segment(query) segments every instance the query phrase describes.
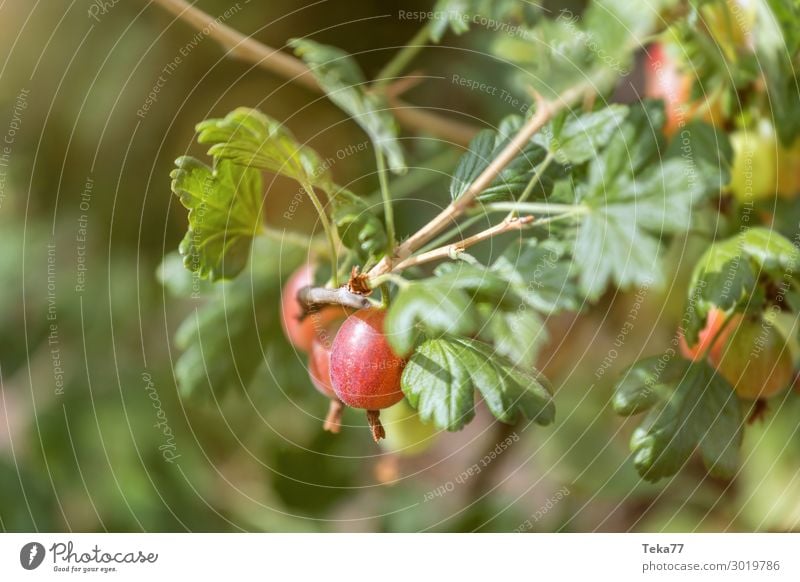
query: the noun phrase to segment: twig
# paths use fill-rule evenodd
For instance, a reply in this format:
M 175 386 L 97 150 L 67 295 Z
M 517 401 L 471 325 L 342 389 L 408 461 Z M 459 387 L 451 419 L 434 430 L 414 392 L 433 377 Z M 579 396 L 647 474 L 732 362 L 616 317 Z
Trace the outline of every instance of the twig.
M 365 296 L 351 292 L 344 287 L 333 289 L 307 286 L 300 289 L 297 294 L 298 303 L 302 306 L 303 312 L 300 317 L 301 321 L 310 314 L 328 305 L 339 305 L 355 309 L 365 309 L 372 305 L 371 301 Z
M 481 216 L 487 212 L 502 212 L 511 211 L 552 215 L 566 213 L 572 213 L 577 214 L 589 212 L 589 207 L 579 204 L 566 204 L 543 202 L 545 203 L 529 202 L 513 202 L 493 202 L 480 206 Z
M 401 271 L 407 268 L 433 261 L 448 258 L 454 258 L 469 247 L 504 233 L 523 229 L 530 225 L 534 219 L 533 215 L 519 218 L 511 217 L 487 229 L 456 243 L 443 246 L 421 254 L 409 257 L 394 266 L 393 271 Z
M 486 189 L 502 170 L 522 151 L 529 141 L 554 115 L 583 97 L 587 89 L 587 83 L 582 83 L 564 91 L 556 102 L 537 97 L 536 112 L 502 151 L 469 186 L 466 191 L 429 222 L 397 247 L 394 255 L 385 257 L 368 273 L 371 278 L 394 270 L 394 262 L 397 258 L 402 263 L 416 250 L 435 236 L 449 224 L 454 221 L 468 208 L 472 205 L 479 194 Z
M 228 56 L 250 63 L 318 92 L 322 91 L 310 70 L 303 61 L 244 35 L 183 0 L 151 0 L 198 30 L 206 31 L 208 35 L 226 50 Z M 426 133 L 447 141 L 462 145 L 467 145 L 478 129 L 462 123 L 413 106 L 398 99 L 388 98 L 389 103 L 397 120 L 410 129 Z

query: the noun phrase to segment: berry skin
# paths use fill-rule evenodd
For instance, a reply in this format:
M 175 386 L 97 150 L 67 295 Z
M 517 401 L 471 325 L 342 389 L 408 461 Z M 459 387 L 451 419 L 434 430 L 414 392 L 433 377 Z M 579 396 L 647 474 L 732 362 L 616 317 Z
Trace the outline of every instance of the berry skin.
M 323 424 L 323 429 L 333 433 L 340 432 L 342 420 L 343 405 L 336 395 L 333 389 L 330 376 L 330 362 L 333 339 L 345 318 L 340 318 L 331 323 L 317 333 L 313 339 L 309 353 L 308 364 L 308 372 L 312 383 L 320 393 L 330 399 L 328 412 Z
M 297 294 L 300 289 L 313 284 L 313 267 L 309 264 L 305 264 L 292 274 L 283 288 L 281 300 L 281 322 L 285 335 L 290 343 L 299 350 L 309 352 L 315 336 L 319 336 L 332 322 L 347 316 L 347 312 L 343 307 L 331 306 L 310 314 L 301 321 L 303 310 L 297 299 Z
M 386 313 L 384 309 L 371 308 L 358 311 L 349 317 L 342 325 L 334 340 L 331 352 L 330 367 L 330 375 L 334 391 L 341 401 L 351 407 L 374 411 L 392 406 L 403 398 L 400 382 L 405 360 L 394 354 L 383 332 L 383 325 Z
M 776 195 L 778 184 L 777 165 L 778 147 L 773 128 L 768 122 L 764 121 L 754 128 L 738 131 L 730 136 L 731 143 L 734 153 L 734 159 L 731 171 L 731 181 L 728 187 L 738 201 L 746 202 L 756 200 L 768 199 Z
M 781 146 L 778 150 L 778 165 L 777 186 L 778 194 L 785 198 L 794 199 L 800 192 L 800 138 L 790 147 L 786 148 Z
M 331 348 L 319 339 L 315 338 L 312 342 L 309 353 L 308 366 L 308 370 L 311 381 L 317 390 L 322 394 L 330 398 L 336 398 L 330 379 L 330 368 Z
M 792 381 L 794 374 L 792 359 L 785 339 L 774 326 L 760 320 L 744 319 L 735 330 L 722 350 L 713 349 L 709 359 L 724 378 L 732 385 L 739 396 L 748 399 L 769 398 L 786 388 Z

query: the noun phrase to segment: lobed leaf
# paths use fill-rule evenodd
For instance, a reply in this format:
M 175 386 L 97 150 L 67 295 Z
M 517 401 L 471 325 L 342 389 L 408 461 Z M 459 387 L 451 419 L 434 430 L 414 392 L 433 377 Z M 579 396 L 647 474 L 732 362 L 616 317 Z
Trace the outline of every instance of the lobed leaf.
M 461 197 L 469 187 L 501 152 L 522 126 L 521 116 L 512 115 L 502 120 L 497 130 L 481 130 L 471 142 L 467 152 L 460 158 L 453 175 L 450 186 L 451 199 L 455 200 Z M 495 178 L 490 185 L 479 194 L 478 200 L 482 202 L 512 199 L 523 192 L 547 153 L 545 149 L 536 143 L 530 142 Z M 552 176 L 548 176 L 539 183 L 539 195 L 543 197 L 553 180 Z
M 522 302 L 517 309 L 512 311 L 503 311 L 489 305 L 479 305 L 479 313 L 485 324 L 480 333 L 481 338 L 493 344 L 496 351 L 506 357 L 516 365 L 522 368 L 531 368 L 535 366 L 540 349 L 548 339 L 548 333 L 543 320 L 535 310 Z
M 176 160 L 176 168 L 171 173 L 173 193 L 179 196 L 181 202 L 189 211 L 189 228 L 179 247 L 186 268 L 203 278 L 218 279 L 235 277 L 246 266 L 254 236 L 258 234 L 261 228 L 262 196 L 262 179 L 258 170 L 237 165 L 225 160 L 219 162 L 214 169 L 191 157 L 181 157 Z
M 705 362 L 691 363 L 673 385 L 673 389 L 655 404 L 631 437 L 631 446 L 637 470 L 645 480 L 654 481 L 673 475 L 683 467 L 695 450 L 699 449 L 703 461 L 711 474 L 721 477 L 731 477 L 736 471 L 742 436 L 742 417 L 740 402 L 731 386 Z
M 413 282 L 400 289 L 388 311 L 385 324 L 390 344 L 398 355 L 410 354 L 422 330 L 429 338 L 443 335 L 460 336 L 472 336 L 480 330 L 481 320 L 476 305 L 485 304 L 504 310 L 512 310 L 518 307 L 521 300 L 509 287 L 508 283 L 492 271 L 467 264 L 459 263 L 441 267 L 437 270 L 438 276 Z
M 573 116 L 560 125 L 551 123 L 533 139 L 557 158 L 562 164 L 581 164 L 596 156 L 601 148 L 606 145 L 613 135 L 619 130 L 619 126 L 626 116 L 628 109 L 625 105 L 614 104 L 594 112 Z
M 576 264 L 580 272 L 579 281 L 582 292 L 594 300 L 612 283 L 621 288 L 658 284 L 661 276 L 659 256 L 661 247 L 660 241 L 665 235 L 681 233 L 692 227 L 693 207 L 722 181 L 724 168 L 720 165 L 697 161 L 674 150 L 664 157 L 660 134 L 664 118 L 662 106 L 658 103 L 646 102 L 632 109 L 621 130 L 609 142 L 600 155 L 592 160 L 587 169 L 587 180 L 576 192 L 576 198 L 586 209 L 576 233 L 574 255 Z M 720 136 L 719 151 L 729 148 L 724 136 Z
M 452 431 L 459 430 L 474 417 L 474 390 L 479 391 L 494 416 L 503 422 L 514 423 L 520 416 L 545 426 L 554 420 L 555 410 L 550 393 L 537 373 L 527 373 L 515 368 L 509 361 L 493 352 L 491 346 L 475 340 L 445 337 L 426 341 L 417 349 L 404 370 L 402 378 L 402 388 L 411 405 L 417 409 L 423 422 L 431 422 L 440 428 Z
M 565 245 L 552 238 L 540 241 L 530 238 L 513 242 L 494 263 L 491 268 L 510 283 L 512 289 L 533 309 L 546 314 L 556 313 L 560 311 L 574 311 L 580 309 L 583 302 L 575 282 L 575 273 Z
M 229 160 L 237 164 L 269 171 L 291 178 L 302 184 L 330 190 L 332 184 L 328 166 L 311 147 L 299 144 L 290 131 L 279 122 L 254 109 L 241 107 L 236 109 L 221 119 L 210 119 L 197 124 L 198 142 L 204 144 L 212 144 L 207 153 L 218 160 Z

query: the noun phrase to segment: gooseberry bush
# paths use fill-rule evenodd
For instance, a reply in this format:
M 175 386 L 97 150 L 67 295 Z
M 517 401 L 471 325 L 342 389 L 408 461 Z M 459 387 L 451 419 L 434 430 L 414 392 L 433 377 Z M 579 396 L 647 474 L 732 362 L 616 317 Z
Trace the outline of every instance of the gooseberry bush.
M 309 383 L 331 402 L 325 428 L 337 433 L 343 406 L 365 409 L 373 435 L 417 451 L 419 442 L 433 441 L 440 430 L 458 431 L 473 419 L 476 406 L 485 406 L 501 423 L 553 423 L 558 399 L 536 364 L 538 351 L 548 342 L 548 322 L 556 313 L 592 310 L 609 290 L 682 285 L 686 308 L 669 349 L 629 363 L 609 397 L 617 414 L 643 416 L 630 440 L 635 467 L 649 481 L 672 475 L 697 454 L 712 474 L 726 478 L 737 472 L 739 447 L 748 423 L 769 412 L 768 400 L 784 394 L 794 383 L 800 259 L 791 212 L 800 186 L 800 116 L 796 67 L 800 53 L 800 7 L 790 0 L 590 1 L 581 11 L 547 9 L 522 1 L 439 0 L 421 17 L 420 30 L 372 80 L 353 55 L 310 38 L 292 39 L 286 51 L 255 51 L 252 61 L 322 93 L 364 131 L 370 142 L 380 189 L 379 198 L 339 185 L 325 153 L 316 151 L 266 111 L 246 106 L 197 124 L 197 141 L 207 148 L 208 161 L 180 156 L 172 173 L 172 190 L 188 210 L 188 230 L 179 248 L 185 266 L 206 288 L 228 286 L 224 302 L 214 297 L 178 331 L 177 343 L 184 350 L 175 371 L 187 398 L 201 386 L 244 382 L 259 370 L 260 358 L 234 363 L 227 353 L 237 345 L 260 340 L 280 323 L 294 348 L 308 354 Z M 399 102 L 409 66 L 449 35 L 474 35 L 530 101 L 518 114 L 486 121 L 486 129 L 472 129 L 449 117 Z M 425 164 L 400 130 L 439 138 L 439 147 L 461 156 L 450 168 L 449 201 L 434 213 L 430 204 L 415 202 L 424 225 L 409 233 L 396 229 L 397 184 Z M 270 226 L 264 175 L 280 176 L 295 182 L 319 214 L 316 233 L 284 232 Z M 687 283 L 665 265 L 662 256 L 691 237 L 702 239 L 706 248 Z M 422 437 L 385 434 L 379 411 L 398 417 Z M 285 245 L 304 253 L 290 278 L 276 257 Z M 491 244 L 489 260 L 474 252 Z

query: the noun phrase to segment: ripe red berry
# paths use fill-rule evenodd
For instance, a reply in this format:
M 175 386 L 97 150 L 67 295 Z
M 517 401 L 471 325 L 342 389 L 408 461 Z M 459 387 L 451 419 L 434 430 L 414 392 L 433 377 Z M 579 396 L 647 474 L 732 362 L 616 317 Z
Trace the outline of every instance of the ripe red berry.
M 373 411 L 389 407 L 403 399 L 400 381 L 405 362 L 392 351 L 383 330 L 385 311 L 376 307 L 358 311 L 349 317 L 342 325 L 335 338 L 331 352 L 330 371 L 333 388 L 340 400 L 351 407 Z
M 319 392 L 330 399 L 329 409 L 323 424 L 323 429 L 336 434 L 340 431 L 343 405 L 333 390 L 330 374 L 331 344 L 333 336 L 313 339 L 309 354 L 308 371 L 312 383 Z
M 333 389 L 330 376 L 331 345 L 325 343 L 316 337 L 312 342 L 309 353 L 308 364 L 308 370 L 311 381 L 317 390 L 324 395 L 330 398 L 337 398 Z
M 285 334 L 290 343 L 299 350 L 306 352 L 310 350 L 313 339 L 320 334 L 333 322 L 347 316 L 347 312 L 343 307 L 331 306 L 310 314 L 301 320 L 303 309 L 297 299 L 297 294 L 300 289 L 313 284 L 313 267 L 309 264 L 305 264 L 298 269 L 288 280 L 283 289 L 281 300 L 281 323 Z

